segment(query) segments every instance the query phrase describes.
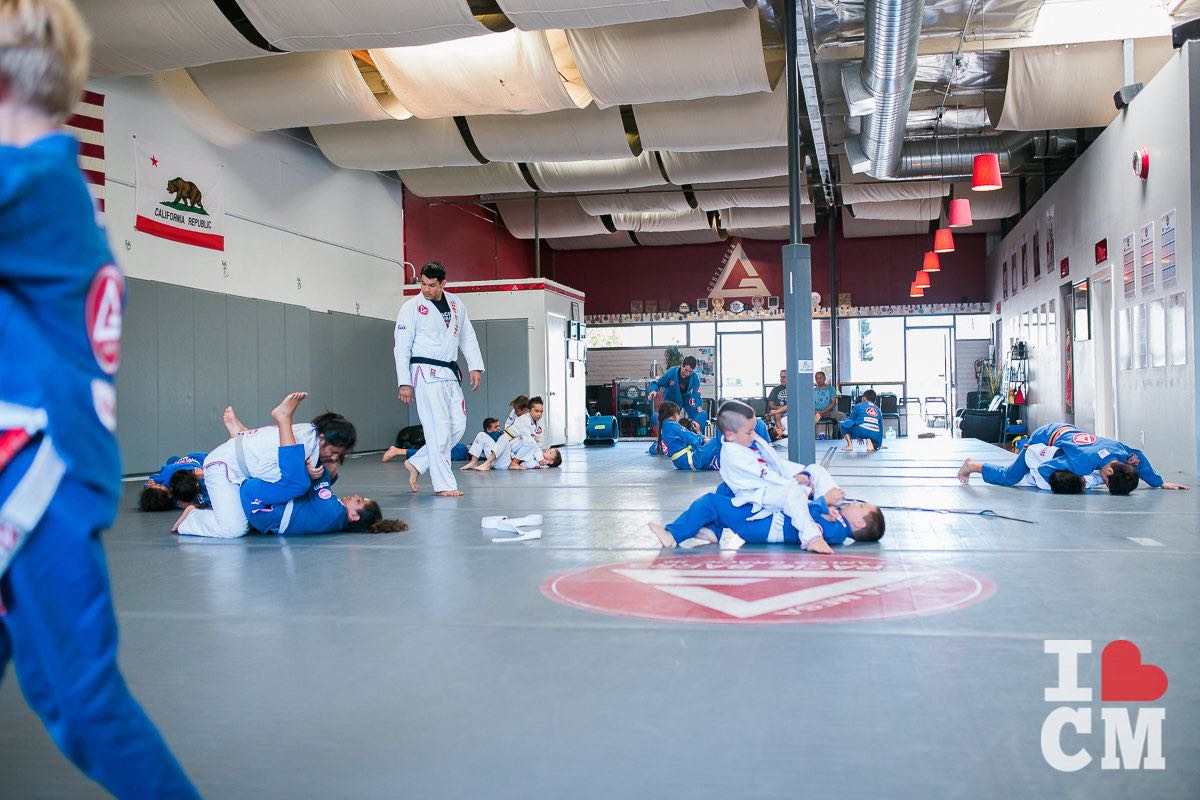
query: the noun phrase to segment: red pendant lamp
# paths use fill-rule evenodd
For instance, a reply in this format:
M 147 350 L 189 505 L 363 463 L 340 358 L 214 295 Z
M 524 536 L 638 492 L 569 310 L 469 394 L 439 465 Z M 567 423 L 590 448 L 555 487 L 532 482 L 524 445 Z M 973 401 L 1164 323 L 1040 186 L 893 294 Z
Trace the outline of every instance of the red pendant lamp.
M 954 252 L 955 249 L 952 232 L 949 228 L 941 228 L 936 231 L 933 249 L 935 253 L 945 253 Z
M 910 287 L 910 297 L 915 298 L 924 296 L 924 288 L 919 286 L 914 282 Z
M 916 273 L 913 285 L 914 285 L 922 289 L 929 288 L 931 284 L 929 273 L 919 269 Z
M 998 154 L 994 153 L 988 153 L 975 156 L 973 164 L 973 173 L 972 190 L 977 191 L 994 191 L 1002 188 L 1002 182 Z
M 949 211 L 949 228 L 956 228 L 969 227 L 973 225 L 973 220 L 971 212 L 970 200 L 966 198 L 960 198 L 951 200 Z
M 933 251 L 927 251 L 924 256 L 922 271 L 928 273 L 940 272 L 940 261 L 937 253 Z

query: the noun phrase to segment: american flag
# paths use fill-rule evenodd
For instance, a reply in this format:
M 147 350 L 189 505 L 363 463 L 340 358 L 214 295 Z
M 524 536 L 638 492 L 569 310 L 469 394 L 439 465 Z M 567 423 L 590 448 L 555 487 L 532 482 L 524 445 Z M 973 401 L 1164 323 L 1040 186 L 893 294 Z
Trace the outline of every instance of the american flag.
M 104 138 L 104 95 L 86 89 L 73 115 L 65 122 L 65 130 L 80 141 L 80 168 L 95 200 L 98 213 L 102 214 L 105 209 L 105 161 Z

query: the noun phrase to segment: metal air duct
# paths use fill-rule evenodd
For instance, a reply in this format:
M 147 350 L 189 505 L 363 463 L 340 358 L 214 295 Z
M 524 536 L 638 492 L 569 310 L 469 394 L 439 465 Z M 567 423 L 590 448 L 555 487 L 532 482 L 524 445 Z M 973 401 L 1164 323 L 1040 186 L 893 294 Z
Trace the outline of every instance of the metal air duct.
M 984 153 L 998 153 L 1001 173 L 1009 173 L 1024 166 L 1034 157 L 1043 158 L 1061 155 L 1073 146 L 1073 140 L 1065 136 L 1015 132 L 1008 133 L 910 140 L 904 143 L 898 167 L 889 177 L 900 178 L 952 179 L 971 176 L 974 157 Z
M 869 0 L 866 7 L 865 46 L 864 58 L 856 74 L 852 67 L 842 72 L 843 88 L 852 117 L 865 115 L 859 136 L 846 142 L 854 172 L 866 172 L 874 178 L 893 178 L 899 167 L 917 67 L 917 53 L 925 0 Z

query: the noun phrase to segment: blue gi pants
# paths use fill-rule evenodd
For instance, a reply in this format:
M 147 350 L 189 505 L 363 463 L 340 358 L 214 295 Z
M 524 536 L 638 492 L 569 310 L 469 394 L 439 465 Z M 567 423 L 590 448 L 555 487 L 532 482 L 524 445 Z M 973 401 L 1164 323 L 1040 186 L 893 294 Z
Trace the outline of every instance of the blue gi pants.
M 710 493 L 700 497 L 674 521 L 666 527 L 678 543 L 693 537 L 703 528 L 708 528 L 718 535 L 724 527 L 731 529 L 749 543 L 767 543 L 772 525 L 772 517 L 756 520 L 747 520 L 752 514 L 749 506 L 734 506 L 731 497 Z M 800 544 L 800 533 L 785 515 L 783 533 L 785 543 Z
M 883 441 L 882 431 L 871 431 L 860 425 L 853 424 L 850 420 L 842 420 L 839 424 L 842 435 L 848 435 L 853 439 L 864 439 L 871 440 L 877 448 L 881 446 Z
M 64 480 L 38 526 L 29 535 L 0 582 L 0 591 L 8 614 L 0 618 L 0 678 L 10 658 L 26 700 L 42 720 L 56 745 L 78 768 L 118 798 L 196 798 L 200 797 L 149 718 L 130 693 L 117 666 L 117 631 L 103 549 L 99 539 L 100 528 L 108 522 L 93 511 L 110 506 L 107 498 L 68 477 Z M 7 498 L 32 459 L 34 447 L 27 447 L 0 476 L 0 502 Z
M 983 464 L 981 474 L 985 483 L 1002 486 L 1017 486 L 1029 473 L 1029 468 L 1025 460 L 1024 451 L 1020 451 L 1011 465 L 1004 467 L 992 464 Z

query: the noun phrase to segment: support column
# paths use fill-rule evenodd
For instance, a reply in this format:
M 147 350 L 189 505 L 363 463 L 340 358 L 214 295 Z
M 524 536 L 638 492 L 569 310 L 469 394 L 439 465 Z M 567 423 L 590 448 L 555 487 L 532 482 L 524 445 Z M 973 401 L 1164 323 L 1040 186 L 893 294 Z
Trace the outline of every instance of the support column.
M 540 225 L 540 192 L 535 190 L 533 202 L 534 232 L 534 277 L 538 278 L 542 278 L 541 265 L 541 248 Z
M 789 459 L 802 464 L 812 463 L 815 459 L 815 427 L 812 420 L 813 408 L 813 363 L 811 281 L 811 247 L 802 243 L 802 161 L 800 127 L 800 94 L 798 64 L 798 27 L 800 23 L 796 0 L 786 0 L 784 15 L 788 112 L 788 148 L 791 242 L 783 248 L 782 259 L 784 290 L 785 333 L 788 379 L 788 407 L 787 418 Z

